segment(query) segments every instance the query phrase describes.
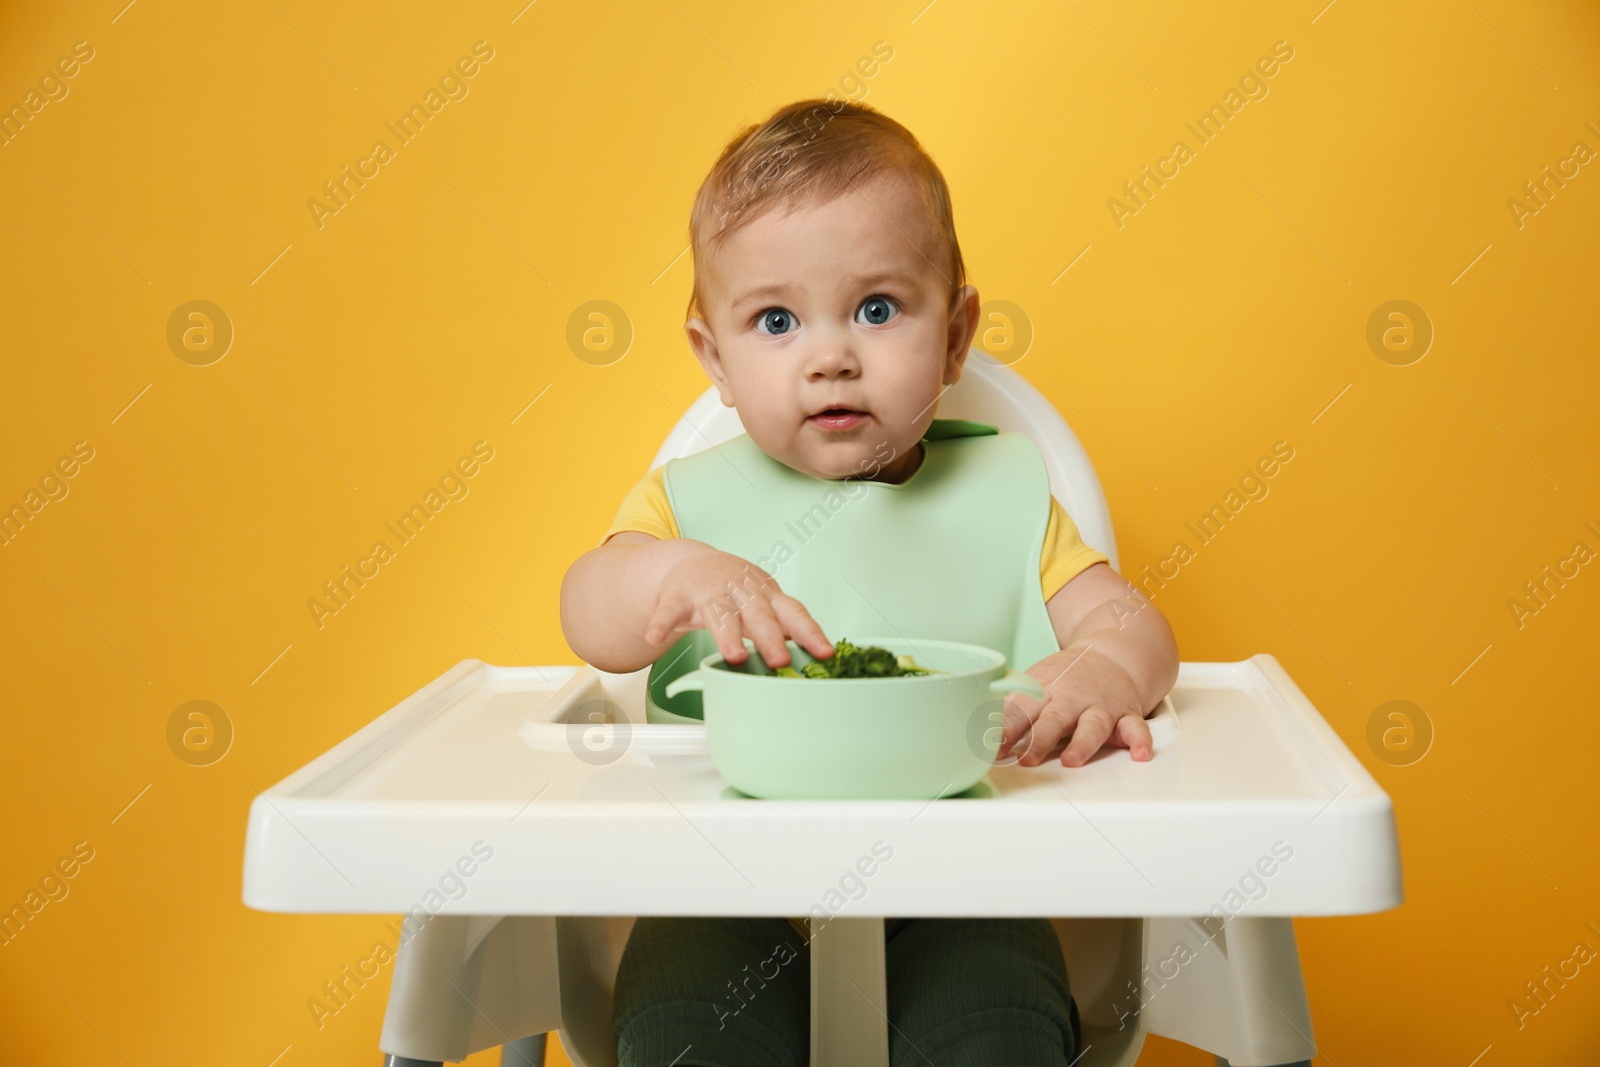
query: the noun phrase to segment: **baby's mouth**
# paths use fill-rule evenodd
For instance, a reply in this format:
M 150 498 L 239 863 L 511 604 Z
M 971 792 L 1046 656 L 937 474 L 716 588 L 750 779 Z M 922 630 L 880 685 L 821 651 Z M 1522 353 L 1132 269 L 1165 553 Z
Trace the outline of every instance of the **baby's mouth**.
M 826 430 L 846 430 L 860 424 L 868 418 L 868 413 L 847 407 L 831 407 L 808 417 L 808 422 Z

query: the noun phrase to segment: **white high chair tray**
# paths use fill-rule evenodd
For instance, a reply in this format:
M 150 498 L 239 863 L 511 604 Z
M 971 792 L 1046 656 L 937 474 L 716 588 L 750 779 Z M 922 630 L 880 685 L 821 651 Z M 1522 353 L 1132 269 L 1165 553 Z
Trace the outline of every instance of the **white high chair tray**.
M 429 913 L 484 915 L 677 915 L 1030 916 L 1044 917 L 1358 914 L 1394 908 L 1403 898 L 1392 802 L 1269 654 L 1237 662 L 1183 663 L 1171 698 L 1150 718 L 1157 751 L 1150 762 L 1134 763 L 1124 749 L 1104 750 L 1084 768 L 998 766 L 974 792 L 935 800 L 812 801 L 751 799 L 732 791 L 706 755 L 653 753 L 639 743 L 585 756 L 548 742 L 556 723 L 585 723 L 604 700 L 643 724 L 646 671 L 614 676 L 587 666 L 499 667 L 466 659 L 343 742 L 255 798 L 251 808 L 244 871 L 244 903 L 279 912 L 393 914 L 424 906 Z

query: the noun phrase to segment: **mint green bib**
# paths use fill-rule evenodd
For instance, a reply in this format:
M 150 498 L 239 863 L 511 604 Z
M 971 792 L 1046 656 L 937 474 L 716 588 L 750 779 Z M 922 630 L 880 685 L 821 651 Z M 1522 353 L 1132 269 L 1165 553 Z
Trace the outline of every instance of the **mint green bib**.
M 824 480 L 796 471 L 765 453 L 747 434 L 664 465 L 664 484 L 680 534 L 748 560 L 773 576 L 783 591 L 803 603 L 829 639 L 897 636 L 961 641 L 1002 651 L 1011 667 L 1024 670 L 1059 648 L 1041 590 L 1041 556 L 1050 510 L 1050 488 L 1044 461 L 1028 437 L 980 422 L 935 418 L 924 437 L 925 458 L 908 479 L 898 485 L 862 479 Z M 686 634 L 653 665 L 649 679 L 650 722 L 702 717 L 698 690 L 664 698 L 664 686 L 719 649 L 704 629 Z

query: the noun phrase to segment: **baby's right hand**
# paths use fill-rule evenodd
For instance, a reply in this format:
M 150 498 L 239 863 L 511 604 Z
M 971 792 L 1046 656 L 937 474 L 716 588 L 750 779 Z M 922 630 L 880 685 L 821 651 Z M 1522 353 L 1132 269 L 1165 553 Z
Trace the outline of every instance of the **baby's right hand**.
M 726 662 L 739 665 L 748 657 L 743 637 L 750 636 L 768 667 L 786 666 L 791 660 L 784 641 L 789 637 L 817 658 L 830 658 L 835 651 L 818 624 L 798 600 L 783 593 L 773 576 L 746 560 L 696 541 L 701 549 L 687 554 L 672 565 L 663 578 L 654 612 L 646 629 L 645 639 L 653 645 L 668 644 L 682 634 L 705 627 L 712 634 Z

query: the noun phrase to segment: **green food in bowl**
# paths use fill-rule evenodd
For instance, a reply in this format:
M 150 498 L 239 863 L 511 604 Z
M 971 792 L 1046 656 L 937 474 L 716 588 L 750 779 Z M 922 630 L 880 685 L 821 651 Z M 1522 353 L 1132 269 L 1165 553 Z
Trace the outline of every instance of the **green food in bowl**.
M 842 637 L 834 643 L 835 655 L 825 660 L 810 660 L 799 669 L 789 666 L 779 667 L 773 672 L 780 677 L 821 679 L 917 676 L 943 672 L 917 664 L 910 654 L 898 655 L 880 646 L 859 646 Z

